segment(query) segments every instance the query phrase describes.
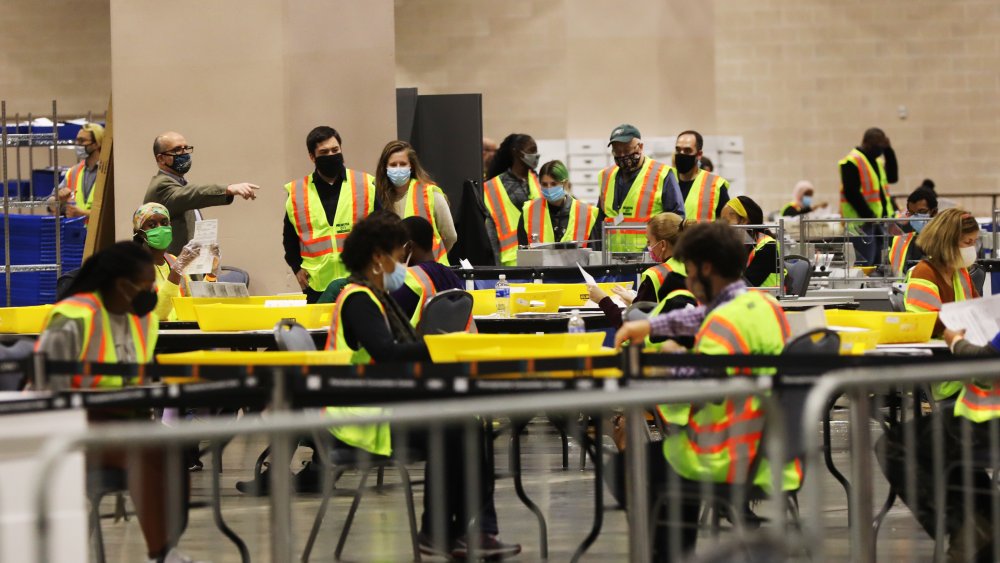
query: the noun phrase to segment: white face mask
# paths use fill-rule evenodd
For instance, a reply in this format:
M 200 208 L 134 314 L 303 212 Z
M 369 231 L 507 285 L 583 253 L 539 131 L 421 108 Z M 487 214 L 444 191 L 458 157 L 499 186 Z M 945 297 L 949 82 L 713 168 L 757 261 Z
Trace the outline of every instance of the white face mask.
M 962 267 L 967 268 L 971 267 L 975 262 L 977 258 L 977 254 L 975 245 L 967 247 L 963 247 L 959 249 L 960 253 L 960 259 Z

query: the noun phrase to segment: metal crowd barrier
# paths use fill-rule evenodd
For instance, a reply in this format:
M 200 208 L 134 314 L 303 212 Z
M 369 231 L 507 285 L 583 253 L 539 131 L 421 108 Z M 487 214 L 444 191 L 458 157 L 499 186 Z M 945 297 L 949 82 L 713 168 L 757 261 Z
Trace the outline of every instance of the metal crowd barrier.
M 1000 561 L 1000 544 L 990 540 L 1000 539 L 1000 491 L 997 487 L 1000 465 L 1000 420 L 976 423 L 954 416 L 954 400 L 938 402 L 930 398 L 932 385 L 946 381 L 979 382 L 988 387 L 1000 381 L 1000 359 L 920 367 L 914 366 L 851 369 L 832 373 L 820 378 L 808 397 L 803 417 L 807 467 L 818 467 L 823 450 L 820 441 L 820 424 L 835 399 L 844 394 L 850 398 L 849 439 L 850 478 L 842 481 L 848 493 L 848 519 L 851 560 L 856 562 L 914 560 L 953 561 Z M 841 493 L 837 489 L 822 488 L 819 478 L 806 479 L 803 489 L 803 537 L 815 561 L 847 559 L 844 553 L 831 554 L 829 539 L 834 522 L 823 520 L 828 500 Z M 889 534 L 882 523 L 894 506 L 906 512 L 892 514 L 894 521 L 901 518 L 891 541 L 878 542 L 879 534 Z M 873 516 L 873 502 L 881 501 L 884 489 L 889 489 L 879 513 Z M 873 419 L 883 435 L 873 444 Z M 986 550 L 976 560 L 971 553 L 978 547 Z

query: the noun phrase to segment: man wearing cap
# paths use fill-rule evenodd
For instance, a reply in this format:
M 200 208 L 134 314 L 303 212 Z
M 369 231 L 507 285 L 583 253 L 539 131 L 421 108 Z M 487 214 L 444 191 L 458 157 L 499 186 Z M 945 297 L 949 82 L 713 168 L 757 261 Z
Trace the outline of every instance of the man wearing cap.
M 85 123 L 77 134 L 75 140 L 77 157 L 81 159 L 79 163 L 69 169 L 59 185 L 54 195 L 49 197 L 48 201 L 53 202 L 56 196 L 65 204 L 64 212 L 67 217 L 89 217 L 94 195 L 93 190 L 98 174 L 100 153 L 105 129 L 101 125 L 94 123 Z M 54 209 L 50 204 L 49 210 L 54 213 Z
M 679 134 L 676 141 L 674 159 L 674 166 L 678 175 L 680 191 L 685 203 L 686 217 L 700 221 L 712 221 L 719 217 L 730 198 L 728 193 L 729 183 L 724 178 L 701 168 L 700 163 L 703 157 L 703 137 L 698 131 L 688 130 Z
M 646 224 L 650 218 L 662 212 L 671 212 L 684 216 L 685 212 L 676 174 L 672 168 L 645 156 L 639 130 L 632 125 L 622 124 L 612 131 L 609 142 L 616 165 L 601 170 L 598 177 L 600 189 L 598 203 L 600 214 L 597 221 L 622 227 L 608 233 L 606 242 L 610 251 L 639 253 L 646 249 Z

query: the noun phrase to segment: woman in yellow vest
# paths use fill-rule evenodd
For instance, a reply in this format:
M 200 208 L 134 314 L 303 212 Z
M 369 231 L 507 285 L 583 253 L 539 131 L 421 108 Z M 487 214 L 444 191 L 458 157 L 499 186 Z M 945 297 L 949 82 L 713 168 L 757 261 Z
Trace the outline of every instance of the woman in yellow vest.
M 644 271 L 641 276 L 638 290 L 633 297 L 623 292 L 618 295 L 628 303 L 639 302 L 650 302 L 657 303 L 655 315 L 697 304 L 694 298 L 687 289 L 686 282 L 687 274 L 683 264 L 673 257 L 674 249 L 684 231 L 696 222 L 670 212 L 664 212 L 653 217 L 649 222 L 646 229 L 647 247 L 651 259 L 659 264 Z M 613 328 L 619 328 L 622 324 L 621 311 L 608 295 L 603 292 L 597 285 L 588 288 L 592 300 L 597 303 L 604 312 Z M 684 337 L 682 344 L 693 345 L 693 338 Z
M 442 189 L 436 185 L 421 163 L 416 152 L 409 143 L 396 140 L 388 143 L 382 151 L 375 173 L 375 190 L 382 209 L 390 210 L 403 218 L 419 216 L 427 220 L 433 228 L 433 249 L 435 260 L 443 265 L 449 265 L 447 254 L 458 239 L 448 200 Z
M 767 229 L 753 229 L 746 232 L 752 240 L 752 246 L 749 254 L 744 276 L 748 284 L 755 287 L 778 287 L 780 279 L 778 273 L 778 243 Z M 720 219 L 732 225 L 763 225 L 763 212 L 757 203 L 747 196 L 739 196 L 730 200 L 723 209 Z
M 179 256 L 174 256 L 166 251 L 172 241 L 172 233 L 169 211 L 161 204 L 153 202 L 141 205 L 133 214 L 133 238 L 135 242 L 145 246 L 150 252 L 153 258 L 156 275 L 155 291 L 158 297 L 155 313 L 159 319 L 169 321 L 177 320 L 172 301 L 174 297 L 190 296 L 190 277 L 184 273 L 185 268 L 199 255 L 200 244 L 192 241 L 185 246 Z M 218 245 L 212 245 L 211 251 L 214 257 L 214 269 L 217 273 L 219 265 L 219 252 Z M 214 281 L 217 274 L 211 273 L 205 276 L 206 281 Z
M 152 361 L 158 333 L 156 316 L 152 313 L 158 299 L 154 289 L 156 275 L 152 258 L 146 250 L 132 242 L 120 242 L 95 254 L 85 261 L 63 298 L 54 306 L 36 348 L 50 360 L 113 363 L 148 363 Z M 168 514 L 179 514 L 186 520 L 189 485 L 186 470 L 177 468 L 183 479 L 181 494 L 167 498 L 168 457 L 163 449 L 145 448 L 130 453 L 123 450 L 105 450 L 87 457 L 88 466 L 103 469 L 119 469 L 128 471 L 128 485 L 151 561 L 190 562 L 174 548 L 183 525 L 174 529 L 168 521 Z M 51 383 L 54 390 L 76 387 L 114 390 L 124 385 L 121 376 L 89 376 L 53 377 Z M 90 424 L 98 424 L 113 420 L 150 420 L 149 412 L 94 410 L 87 411 Z
M 326 349 L 351 350 L 353 363 L 416 361 L 430 360 L 426 345 L 417 336 L 406 315 L 390 294 L 404 286 L 407 272 L 405 244 L 408 238 L 399 218 L 390 212 L 379 211 L 357 223 L 345 241 L 341 258 L 350 275 L 335 304 Z M 444 430 L 445 453 L 442 460 L 429 459 L 426 471 L 423 516 L 420 537 L 421 550 L 427 554 L 444 555 L 464 552 L 469 547 L 465 532 L 471 514 L 467 512 L 465 469 L 466 454 L 482 459 L 481 468 L 487 469 L 484 452 L 465 452 L 463 445 L 465 441 L 461 426 Z M 391 456 L 394 450 L 427 452 L 429 433 L 416 431 L 393 433 L 389 424 L 331 428 L 338 445 L 362 449 L 376 455 Z M 520 551 L 520 546 L 509 546 L 499 542 L 495 510 L 491 499 L 485 497 L 485 491 L 492 490 L 492 470 L 483 472 L 479 480 L 484 493 L 472 503 L 483 508 L 478 510 L 483 537 L 477 539 L 484 550 L 494 554 L 513 554 Z M 328 412 L 333 416 L 354 412 L 359 408 L 329 407 Z M 440 473 L 447 490 L 434 491 L 435 473 Z M 445 514 L 432 518 L 432 509 L 436 504 L 444 506 Z M 431 528 L 441 519 L 449 528 L 438 531 Z M 447 538 L 447 545 L 434 544 L 435 537 Z
M 570 195 L 571 187 L 567 168 L 561 161 L 555 160 L 546 163 L 539 170 L 540 187 L 543 197 L 529 200 L 522 207 L 521 221 L 518 226 L 518 239 L 520 244 L 600 240 L 601 234 L 598 221 L 599 209 L 595 206 L 579 200 Z
M 525 202 L 542 197 L 538 176 L 534 170 L 538 167 L 540 158 L 535 140 L 530 135 L 514 133 L 504 139 L 492 161 L 487 174 L 488 180 L 483 184 L 484 202 L 492 220 L 488 220 L 485 225 L 497 265 L 515 266 L 518 246 L 517 229 Z
M 795 186 L 793 190 L 793 199 L 781 209 L 780 215 L 791 217 L 810 213 L 815 210 L 826 208 L 828 206 L 827 202 L 817 202 L 813 199 L 815 190 L 813 184 L 807 180 L 800 180 Z

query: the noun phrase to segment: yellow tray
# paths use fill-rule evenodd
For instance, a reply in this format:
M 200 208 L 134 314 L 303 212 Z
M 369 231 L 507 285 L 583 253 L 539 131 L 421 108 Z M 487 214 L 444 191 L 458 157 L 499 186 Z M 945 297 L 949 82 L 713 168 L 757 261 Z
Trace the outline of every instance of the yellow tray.
M 195 309 L 195 305 L 218 304 L 243 305 L 262 305 L 268 301 L 284 300 L 305 301 L 305 296 L 301 294 L 290 294 L 292 295 L 270 296 L 253 296 L 245 298 L 205 297 L 173 297 L 172 300 L 174 308 L 178 321 L 192 322 L 197 321 Z
M 843 326 L 863 328 L 879 332 L 878 344 L 915 343 L 922 343 L 930 340 L 938 313 L 906 313 L 863 311 L 825 310 L 827 324 L 831 326 Z
M 271 330 L 281 319 L 293 319 L 310 330 L 329 327 L 334 304 L 330 304 L 317 304 L 293 307 L 267 307 L 263 305 L 242 305 L 220 304 L 196 305 L 195 310 L 200 329 L 207 332 L 262 330 Z
M 585 305 L 590 299 L 586 284 L 582 283 L 554 283 L 532 284 L 524 284 L 514 283 L 510 287 L 540 288 L 548 290 L 559 289 L 562 293 L 560 300 L 560 307 L 579 307 Z M 628 288 L 632 288 L 632 283 L 628 282 L 610 282 L 597 284 L 607 295 L 611 296 L 615 295 L 612 289 L 615 286 L 622 286 Z
M 428 335 L 424 338 L 434 362 L 452 362 L 459 361 L 497 359 L 516 360 L 549 357 L 566 357 L 596 355 L 602 355 L 607 353 L 602 347 L 605 335 L 602 331 L 578 334 L 559 333 L 549 334 L 479 334 L 457 333 L 442 335 Z
M 160 354 L 156 355 L 157 363 L 169 365 L 242 365 L 265 366 L 314 365 L 346 365 L 350 364 L 351 351 L 267 351 L 255 352 L 233 351 L 197 351 L 178 353 Z
M 35 306 L 0 308 L 0 333 L 17 333 L 21 334 L 30 333 L 40 333 L 44 328 L 49 313 L 54 306 L 52 305 L 39 305 Z
M 867 351 L 875 349 L 879 342 L 881 331 L 879 330 L 862 329 L 852 330 L 837 330 L 836 325 L 830 328 L 835 331 L 840 338 L 840 355 L 862 355 Z
M 524 291 L 511 294 L 511 314 L 527 312 L 558 312 L 562 290 L 539 289 L 545 286 L 539 284 L 534 287 L 530 287 Z M 477 316 L 490 315 L 496 313 L 495 289 L 475 290 L 471 291 L 474 300 L 473 315 Z M 533 306 L 529 304 L 533 301 L 538 303 Z

